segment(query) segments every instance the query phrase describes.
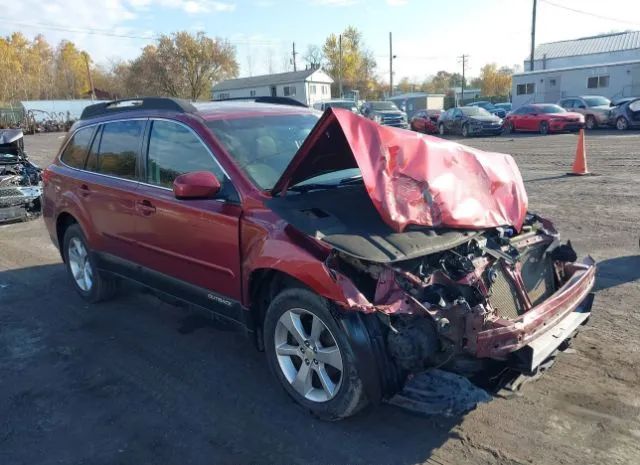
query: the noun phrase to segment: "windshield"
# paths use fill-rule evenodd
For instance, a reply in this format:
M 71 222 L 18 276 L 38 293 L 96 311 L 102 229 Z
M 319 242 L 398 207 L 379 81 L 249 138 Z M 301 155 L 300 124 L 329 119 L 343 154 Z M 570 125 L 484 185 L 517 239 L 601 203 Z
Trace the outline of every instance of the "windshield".
M 489 102 L 477 102 L 472 106 L 477 106 L 483 108 L 487 110 L 490 110 L 494 108 L 493 104 L 492 104 Z
M 399 111 L 398 107 L 392 102 L 384 101 L 378 101 L 374 102 L 370 102 L 371 108 L 376 111 L 384 110 L 388 110 Z
M 491 116 L 491 115 L 488 111 L 481 107 L 477 106 L 472 106 L 474 107 L 461 107 L 460 109 L 466 117 L 467 116 Z
M 604 97 L 585 97 L 584 100 L 589 107 L 600 106 L 609 106 L 611 102 L 610 101 L 610 100 Z
M 226 120 L 216 120 L 205 122 L 240 167 L 259 187 L 265 190 L 272 189 L 303 142 L 318 120 L 318 116 L 314 114 L 293 114 L 295 115 L 260 116 Z
M 566 113 L 565 109 L 557 105 L 540 105 L 532 108 L 536 112 L 549 114 L 560 113 Z

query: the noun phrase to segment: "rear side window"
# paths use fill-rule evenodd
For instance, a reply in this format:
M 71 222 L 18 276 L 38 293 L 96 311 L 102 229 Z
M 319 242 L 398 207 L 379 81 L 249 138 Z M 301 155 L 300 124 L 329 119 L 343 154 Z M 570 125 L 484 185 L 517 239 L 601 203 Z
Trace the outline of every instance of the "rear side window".
M 136 163 L 141 144 L 146 121 L 140 120 L 129 120 L 127 121 L 119 121 L 104 124 L 97 153 L 98 155 L 97 172 L 127 179 L 136 179 Z
M 224 173 L 214 160 L 211 154 L 200 139 L 192 132 L 184 126 L 169 121 L 155 120 L 152 124 L 149 142 L 147 165 L 147 183 L 171 188 L 176 177 L 182 174 L 197 171 L 209 171 L 216 175 L 219 181 L 223 182 L 225 177 Z
M 90 143 L 93 135 L 94 129 L 93 127 L 86 127 L 78 130 L 72 137 L 60 157 L 62 162 L 71 167 L 80 169 L 84 168 L 84 165 Z

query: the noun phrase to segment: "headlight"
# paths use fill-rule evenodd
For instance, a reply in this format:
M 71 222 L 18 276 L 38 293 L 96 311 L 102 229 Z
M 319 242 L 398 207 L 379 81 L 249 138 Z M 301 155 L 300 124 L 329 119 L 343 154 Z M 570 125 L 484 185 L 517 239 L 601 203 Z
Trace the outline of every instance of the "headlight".
M 502 125 L 503 123 L 503 119 L 498 119 L 496 123 L 499 125 Z
M 380 115 L 376 114 L 375 114 L 373 118 L 373 120 L 377 123 L 381 123 L 382 121 L 382 117 Z

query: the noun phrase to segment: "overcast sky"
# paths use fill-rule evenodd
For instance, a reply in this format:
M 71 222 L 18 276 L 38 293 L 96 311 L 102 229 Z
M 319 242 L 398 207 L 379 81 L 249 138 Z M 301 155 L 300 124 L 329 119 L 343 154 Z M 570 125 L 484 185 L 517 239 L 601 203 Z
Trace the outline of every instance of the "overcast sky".
M 309 44 L 321 45 L 328 34 L 340 32 L 350 24 L 362 31 L 365 44 L 375 53 L 379 75 L 388 80 L 389 62 L 388 33 L 393 31 L 396 79 L 406 76 L 419 81 L 439 70 L 457 71 L 460 67 L 456 56 L 469 53 L 469 75 L 476 75 L 483 64 L 490 62 L 511 66 L 522 63 L 529 51 L 532 0 L 241 0 L 46 0 L 15 0 L 3 6 L 3 18 L 0 22 L 0 35 L 19 30 L 29 37 L 41 32 L 53 44 L 64 38 L 74 41 L 80 48 L 89 52 L 97 63 L 108 63 L 111 58 L 134 58 L 143 46 L 153 41 L 155 35 L 179 30 L 204 31 L 209 35 L 227 38 L 236 46 L 242 75 L 267 73 L 270 56 L 274 71 L 283 71 L 288 64 L 293 41 L 300 52 L 298 63 L 302 67 L 302 55 Z M 613 31 L 640 30 L 640 0 L 538 0 L 537 43 L 569 39 Z

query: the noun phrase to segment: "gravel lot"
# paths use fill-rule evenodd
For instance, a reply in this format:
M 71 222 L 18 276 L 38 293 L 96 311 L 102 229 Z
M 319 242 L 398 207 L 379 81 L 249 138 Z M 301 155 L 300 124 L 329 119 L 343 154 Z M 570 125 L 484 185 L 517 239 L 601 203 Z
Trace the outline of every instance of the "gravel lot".
M 0 464 L 136 464 L 264 463 L 523 464 L 640 464 L 640 317 L 637 309 L 640 298 L 640 181 L 640 134 L 596 131 L 587 135 L 588 167 L 600 176 L 584 178 L 565 177 L 575 153 L 576 135 L 524 135 L 464 140 L 470 146 L 514 154 L 526 181 L 532 210 L 554 219 L 564 238 L 570 238 L 580 254 L 590 254 L 599 262 L 598 289 L 590 324 L 545 377 L 524 387 L 521 394 L 507 398 L 498 397 L 460 418 L 419 417 L 387 405 L 333 425 L 315 420 L 291 402 L 268 373 L 265 360 L 243 336 L 139 292 L 130 292 L 105 305 L 86 306 L 73 290 L 41 220 L 0 227 Z M 35 162 L 46 166 L 60 145 L 62 134 L 26 136 L 26 148 Z

